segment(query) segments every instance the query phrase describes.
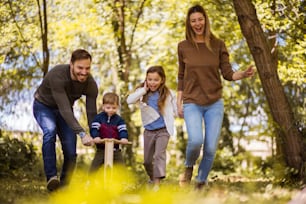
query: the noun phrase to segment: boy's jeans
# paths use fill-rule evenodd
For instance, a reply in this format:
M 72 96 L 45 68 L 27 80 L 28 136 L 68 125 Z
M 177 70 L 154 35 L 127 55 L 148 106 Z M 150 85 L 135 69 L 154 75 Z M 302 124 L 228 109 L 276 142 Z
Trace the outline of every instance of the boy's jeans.
M 55 146 L 56 142 L 56 135 L 58 135 L 61 142 L 62 150 L 64 158 L 61 175 L 60 178 L 63 185 L 68 183 L 72 172 L 74 170 L 76 162 L 76 142 L 77 140 L 76 135 L 70 127 L 66 123 L 60 114 L 57 108 L 52 108 L 45 105 L 41 103 L 34 99 L 33 108 L 33 113 L 36 120 L 43 132 L 43 137 L 42 152 L 44 165 L 44 169 L 47 181 L 52 177 L 57 175 L 56 160 L 56 150 Z
M 221 131 L 222 124 L 224 111 L 224 107 L 223 100 L 221 99 L 216 102 L 210 105 L 204 106 L 197 105 L 192 103 L 183 105 L 184 117 L 188 135 L 188 142 L 186 150 L 186 156 L 185 167 L 192 167 L 195 163 L 199 156 L 202 145 L 204 143 L 203 153 L 203 157 L 200 163 L 197 178 L 197 182 L 201 183 L 203 182 L 207 182 L 208 175 L 213 163 L 218 141 L 219 136 Z M 205 131 L 205 135 L 203 138 L 203 119 L 204 121 Z

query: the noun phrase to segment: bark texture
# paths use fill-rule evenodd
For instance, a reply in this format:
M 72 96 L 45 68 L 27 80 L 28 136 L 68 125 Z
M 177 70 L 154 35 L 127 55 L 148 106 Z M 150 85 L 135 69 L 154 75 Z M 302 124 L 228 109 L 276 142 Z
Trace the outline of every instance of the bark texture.
M 257 16 L 255 8 L 251 1 L 252 0 L 233 0 L 234 6 L 242 32 L 246 40 L 251 53 L 254 59 L 256 66 L 269 106 L 270 110 L 278 132 L 278 136 L 281 142 L 282 152 L 288 166 L 297 170 L 299 178 L 302 179 L 305 175 L 305 171 L 303 154 L 304 150 L 303 145 L 302 134 L 295 123 L 294 115 L 290 106 L 277 72 L 277 57 L 272 47 L 269 42 L 267 37 L 263 31 Z

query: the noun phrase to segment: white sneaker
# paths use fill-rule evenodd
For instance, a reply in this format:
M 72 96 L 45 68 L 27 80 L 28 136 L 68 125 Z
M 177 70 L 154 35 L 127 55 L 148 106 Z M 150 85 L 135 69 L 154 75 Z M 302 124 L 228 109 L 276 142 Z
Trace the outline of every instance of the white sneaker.
M 59 178 L 58 180 L 57 176 L 54 176 L 50 178 L 47 183 L 47 188 L 49 191 L 53 191 L 57 189 L 59 187 L 60 183 Z
M 152 189 L 153 192 L 156 192 L 160 190 L 160 189 L 159 185 L 154 185 L 154 187 Z

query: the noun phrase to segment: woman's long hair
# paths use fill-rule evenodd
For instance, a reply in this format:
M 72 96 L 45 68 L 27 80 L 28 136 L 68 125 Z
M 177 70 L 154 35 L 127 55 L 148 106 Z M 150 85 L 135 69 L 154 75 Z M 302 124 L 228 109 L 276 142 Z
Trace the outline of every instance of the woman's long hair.
M 152 66 L 150 67 L 149 67 L 146 73 L 146 77 L 149 73 L 156 73 L 161 77 L 162 81 L 159 88 L 158 89 L 159 94 L 158 105 L 159 110 L 163 113 L 165 102 L 167 97 L 170 93 L 170 91 L 168 87 L 166 85 L 166 76 L 164 70 L 162 66 Z M 150 89 L 143 97 L 143 101 L 146 102 L 148 101 L 148 97 L 150 93 Z M 144 82 L 143 82 L 136 88 L 142 87 L 144 86 Z
M 190 22 L 190 18 L 191 14 L 198 12 L 203 14 L 203 15 L 205 19 L 205 26 L 203 34 L 204 40 L 205 43 L 209 50 L 213 51 L 212 50 L 210 42 L 211 38 L 212 39 L 216 37 L 211 33 L 210 26 L 210 22 L 207 14 L 203 7 L 199 5 L 196 5 L 189 8 L 187 13 L 185 25 L 185 34 L 186 40 L 190 41 L 193 44 L 197 47 L 197 44 L 195 40 L 196 36 L 191 26 Z

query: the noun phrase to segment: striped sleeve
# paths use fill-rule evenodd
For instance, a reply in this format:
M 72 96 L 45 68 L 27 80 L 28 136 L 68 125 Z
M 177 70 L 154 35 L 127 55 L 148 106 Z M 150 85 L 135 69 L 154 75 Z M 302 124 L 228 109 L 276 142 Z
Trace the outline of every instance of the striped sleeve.
M 120 120 L 117 126 L 119 134 L 119 137 L 120 139 L 125 138 L 127 139 L 128 137 L 127 127 L 124 120 L 121 118 L 120 119 Z

